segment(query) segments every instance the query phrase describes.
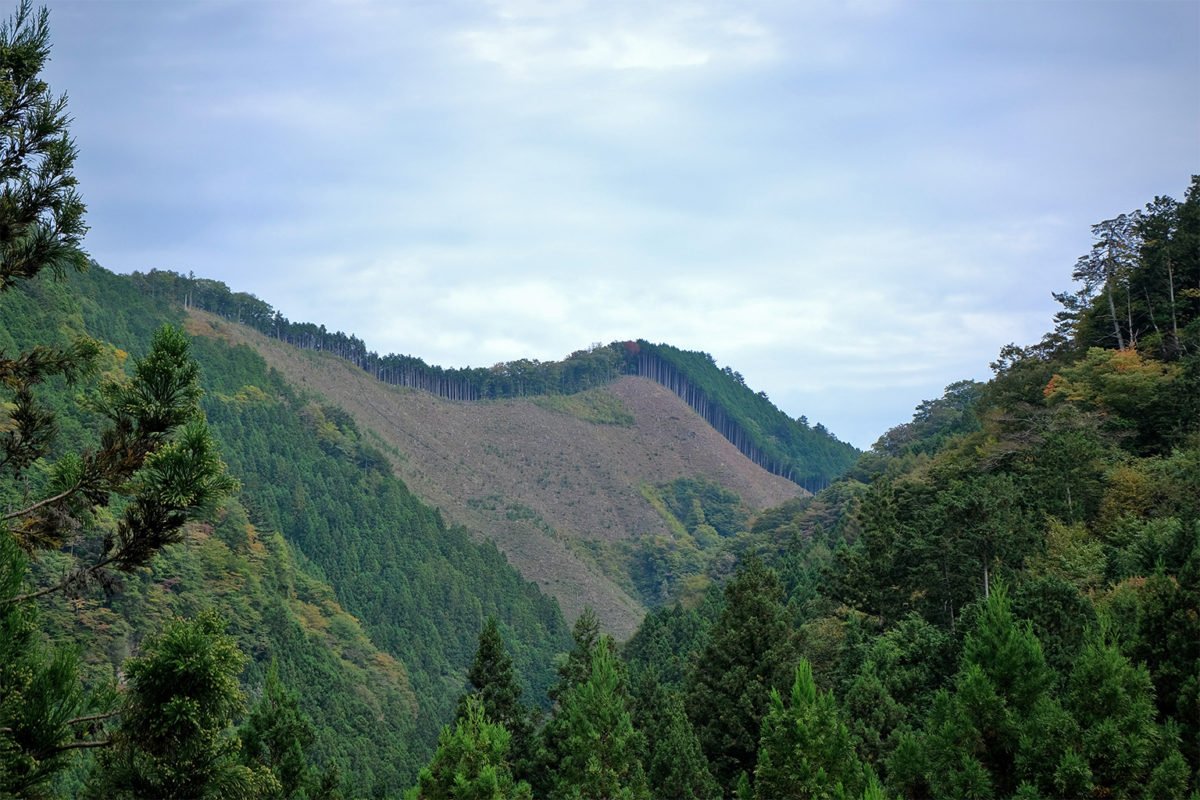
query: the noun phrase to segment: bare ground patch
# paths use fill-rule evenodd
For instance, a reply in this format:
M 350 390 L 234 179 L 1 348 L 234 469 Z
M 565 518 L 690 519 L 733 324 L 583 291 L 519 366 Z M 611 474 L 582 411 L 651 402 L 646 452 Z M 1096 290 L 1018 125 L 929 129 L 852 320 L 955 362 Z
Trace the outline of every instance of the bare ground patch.
M 192 311 L 188 331 L 250 345 L 299 388 L 314 392 L 351 413 L 362 427 L 371 430 L 402 454 L 392 458 L 396 474 L 418 495 L 441 509 L 446 518 L 493 540 L 526 578 L 557 599 L 567 619 L 574 620 L 586 605 L 594 608 L 609 631 L 622 639 L 631 634 L 646 611 L 612 567 L 590 558 L 586 542 L 617 543 L 647 534 L 669 534 L 663 521 L 638 490 L 641 485 L 663 483 L 681 477 L 704 477 L 738 493 L 752 510 L 762 510 L 803 493 L 796 485 L 753 464 L 670 391 L 647 379 L 628 376 L 599 391 L 611 395 L 611 405 L 632 417 L 632 424 L 598 424 L 533 399 L 473 403 L 450 402 L 421 391 L 384 385 L 350 363 L 329 355 L 298 349 L 207 314 Z

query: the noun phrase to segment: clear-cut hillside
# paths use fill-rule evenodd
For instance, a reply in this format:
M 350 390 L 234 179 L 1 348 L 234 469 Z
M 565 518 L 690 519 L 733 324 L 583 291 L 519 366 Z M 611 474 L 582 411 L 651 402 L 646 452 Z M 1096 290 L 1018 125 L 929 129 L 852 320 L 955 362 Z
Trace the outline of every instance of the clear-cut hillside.
M 595 609 L 608 629 L 621 638 L 631 633 L 646 610 L 634 595 L 625 567 L 625 544 L 644 535 L 670 535 L 669 528 L 643 496 L 640 487 L 684 477 L 703 477 L 737 493 L 752 511 L 774 506 L 803 492 L 798 486 L 755 465 L 668 389 L 646 378 L 626 377 L 599 391 L 604 405 L 627 413 L 626 425 L 591 422 L 542 398 L 470 403 L 450 402 L 418 390 L 387 386 L 344 360 L 295 348 L 213 315 L 193 310 L 189 327 L 194 334 L 213 335 L 251 346 L 298 388 L 315 393 L 343 408 L 395 450 L 391 454 L 397 473 L 415 492 L 442 509 L 447 518 L 491 538 L 525 577 L 556 598 L 568 619 L 574 619 L 586 605 Z

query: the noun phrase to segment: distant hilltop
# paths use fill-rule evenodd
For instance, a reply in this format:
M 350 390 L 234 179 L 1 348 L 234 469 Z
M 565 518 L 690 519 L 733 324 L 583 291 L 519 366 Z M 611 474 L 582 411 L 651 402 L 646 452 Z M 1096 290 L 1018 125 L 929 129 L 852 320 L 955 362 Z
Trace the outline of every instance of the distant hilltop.
M 327 352 L 352 363 L 387 384 L 417 388 L 449 400 L 471 402 L 509 398 L 572 394 L 612 383 L 623 374 L 649 377 L 674 392 L 752 462 L 811 491 L 819 491 L 850 468 L 859 453 L 855 447 L 836 438 L 819 423 L 810 427 L 804 417 L 794 420 L 775 406 L 763 392 L 756 393 L 729 367 L 719 368 L 711 355 L 642 340 L 617 342 L 577 351 L 560 361 L 515 360 L 490 367 L 446 368 L 429 364 L 415 355 L 377 354 L 355 335 L 328 331 L 324 325 L 290 321 L 268 303 L 248 293 L 232 291 L 224 282 L 161 270 L 132 274 L 131 279 L 147 295 L 213 313 L 299 348 Z

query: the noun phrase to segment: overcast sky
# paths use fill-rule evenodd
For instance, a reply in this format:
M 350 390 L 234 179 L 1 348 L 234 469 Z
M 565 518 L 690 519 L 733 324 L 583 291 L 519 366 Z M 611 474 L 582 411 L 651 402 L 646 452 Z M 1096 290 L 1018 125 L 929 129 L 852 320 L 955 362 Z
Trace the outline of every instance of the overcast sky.
M 265 299 L 289 317 L 359 334 L 379 352 L 409 353 L 444 366 L 486 365 L 518 358 L 558 359 L 592 343 L 639 337 L 709 352 L 792 415 L 822 422 L 840 437 L 864 448 L 955 379 L 984 378 L 1001 345 L 1039 339 L 1094 224 L 1165 194 L 1179 198 L 1200 164 L 1200 1 L 1181 2 L 624 2 L 617 0 L 542 2 L 274 2 L 49 0 L 54 51 L 48 74 L 53 89 L 68 92 L 80 154 L 76 169 L 89 210 L 88 251 L 104 266 L 119 272 L 165 268 L 215 278 Z

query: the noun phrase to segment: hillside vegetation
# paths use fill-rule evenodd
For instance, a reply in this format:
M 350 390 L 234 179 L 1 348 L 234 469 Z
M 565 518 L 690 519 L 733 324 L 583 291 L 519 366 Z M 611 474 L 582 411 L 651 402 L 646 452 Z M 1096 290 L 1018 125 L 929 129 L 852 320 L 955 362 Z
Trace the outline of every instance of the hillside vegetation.
M 293 390 L 251 350 L 208 338 L 193 340 L 192 353 L 202 368 L 203 407 L 228 469 L 241 483 L 240 493 L 190 528 L 184 542 L 167 548 L 149 570 L 124 577 L 115 593 L 92 590 L 43 605 L 43 623 L 59 642 L 85 650 L 85 686 L 99 687 L 110 681 L 141 642 L 177 614 L 193 616 L 203 609 L 219 610 L 248 661 L 239 678 L 252 690 L 259 690 L 272 660 L 282 680 L 299 694 L 302 710 L 321 723 L 311 752 L 318 763 L 337 765 L 351 795 L 395 791 L 411 781 L 433 746 L 439 724 L 451 714 L 485 616 L 501 618 L 514 647 L 520 676 L 531 694 L 544 693 L 551 677 L 550 658 L 565 643 L 566 629 L 556 605 L 519 577 L 495 548 L 449 526 L 393 476 L 387 457 L 363 438 L 350 416 Z M 145 354 L 155 328 L 180 316 L 137 293 L 129 280 L 95 266 L 63 283 L 28 282 L 0 296 L 0 352 L 19 352 L 33 345 L 66 347 L 80 335 L 99 341 L 109 370 L 122 372 L 126 362 Z M 95 447 L 93 414 L 78 406 L 72 389 L 55 383 L 42 392 L 45 402 L 58 412 L 58 454 Z M 33 564 L 32 585 L 43 585 L 66 570 L 67 560 L 50 552 Z
M 341 359 L 322 353 L 297 349 L 211 315 L 192 310 L 188 329 L 200 336 L 248 344 L 292 384 L 316 393 L 351 414 L 362 429 L 377 435 L 397 474 L 420 496 L 437 505 L 452 520 L 495 541 L 521 573 L 557 599 L 570 620 L 588 606 L 596 610 L 607 630 L 624 639 L 634 630 L 646 607 L 659 604 L 692 575 L 702 579 L 708 561 L 733 545 L 733 529 L 705 543 L 692 559 L 680 561 L 669 576 L 665 564 L 657 581 L 644 576 L 646 558 L 665 562 L 671 551 L 698 547 L 674 534 L 663 517 L 645 497 L 644 490 L 678 479 L 702 479 L 731 490 L 748 509 L 758 511 L 796 496 L 801 490 L 793 483 L 758 468 L 663 386 L 642 378 L 628 377 L 583 393 L 472 403 L 452 402 L 422 391 L 385 385 Z
M 1183 202 L 1158 197 L 1143 210 L 1095 226 L 1095 247 L 1080 260 L 1054 329 L 1037 345 L 1004 347 L 989 383 L 959 382 L 918 408 L 911 421 L 887 432 L 842 482 L 759 516 L 752 526 L 753 553 L 722 593 L 694 610 L 664 609 L 650 615 L 625 650 L 632 677 L 681 696 L 713 776 L 738 797 L 1067 798 L 1194 798 L 1200 785 L 1200 322 L 1200 178 L 1194 178 Z
M 48 16 L 23 2 L 0 31 L 0 569 L 0 798 L 315 800 L 368 797 L 512 800 L 918 800 L 1197 800 L 1200 783 L 1200 175 L 1181 202 L 1167 197 L 1093 227 L 1094 247 L 1077 261 L 1054 328 L 1037 345 L 1004 347 L 987 383 L 957 382 L 883 437 L 840 478 L 811 496 L 797 488 L 794 458 L 816 440 L 777 428 L 778 416 L 704 356 L 638 342 L 596 349 L 558 364 L 499 370 L 510 397 L 468 397 L 481 386 L 416 364 L 421 381 L 450 381 L 435 393 L 381 382 L 352 360 L 280 341 L 309 333 L 279 319 L 275 339 L 193 308 L 195 281 L 183 278 L 183 306 L 163 302 L 142 278 L 120 277 L 89 263 L 79 247 L 85 228 L 64 101 L 39 77 L 49 54 Z M 579 611 L 569 636 L 557 604 L 514 570 L 499 549 L 418 498 L 398 472 L 465 519 L 472 511 L 517 556 L 531 542 L 527 571 L 558 544 L 571 593 L 609 597 L 611 616 L 655 605 L 624 645 L 610 637 L 593 609 Z M 655 375 L 615 377 L 609 366 L 636 362 Z M 596 526 L 566 537 L 572 517 Z

